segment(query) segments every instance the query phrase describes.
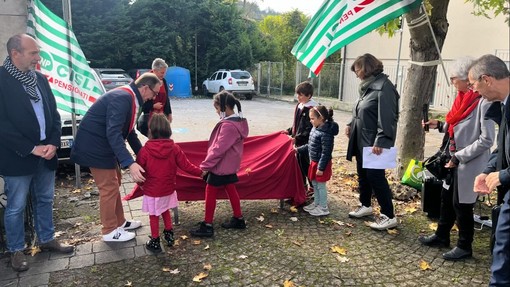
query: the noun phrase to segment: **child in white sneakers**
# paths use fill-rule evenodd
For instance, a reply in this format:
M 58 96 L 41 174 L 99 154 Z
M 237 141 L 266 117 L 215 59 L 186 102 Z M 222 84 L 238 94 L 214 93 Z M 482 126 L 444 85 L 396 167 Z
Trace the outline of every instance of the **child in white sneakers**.
M 150 239 L 146 243 L 146 248 L 153 252 L 161 252 L 159 229 L 159 217 L 163 217 L 164 227 L 163 234 L 168 246 L 174 245 L 174 235 L 171 217 L 169 208 L 177 205 L 177 196 L 175 191 L 175 187 L 177 168 L 196 176 L 203 176 L 202 170 L 190 163 L 186 156 L 179 146 L 170 138 L 171 132 L 170 124 L 166 116 L 162 113 L 158 114 L 153 114 L 149 122 L 149 140 L 140 151 L 137 157 L 137 162 L 145 171 L 145 181 L 139 184 L 143 191 L 143 198 L 142 211 L 149 213 L 151 233 Z
M 328 109 L 324 106 L 317 106 L 311 108 L 309 112 L 310 121 L 313 127 L 311 131 L 308 143 L 296 149 L 300 153 L 308 153 L 311 162 L 308 171 L 308 177 L 312 182 L 314 189 L 314 202 L 302 208 L 314 216 L 322 216 L 330 214 L 327 203 L 327 193 L 326 182 L 331 178 L 332 172 L 332 155 L 334 144 L 334 138 L 339 132 L 339 126 L 333 119 L 333 109 Z

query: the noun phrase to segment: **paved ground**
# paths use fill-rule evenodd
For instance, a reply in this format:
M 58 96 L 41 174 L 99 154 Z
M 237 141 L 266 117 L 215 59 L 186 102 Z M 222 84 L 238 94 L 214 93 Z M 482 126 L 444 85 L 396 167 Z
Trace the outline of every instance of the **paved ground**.
M 242 201 L 242 207 L 249 226 L 245 231 L 224 230 L 218 225 L 230 216 L 230 207 L 227 201 L 219 201 L 215 219 L 215 235 L 214 239 L 198 240 L 187 237 L 194 224 L 203 218 L 203 202 L 180 203 L 180 225 L 174 227 L 179 244 L 171 248 L 165 248 L 165 252 L 155 255 L 145 250 L 144 245 L 149 233 L 148 218 L 140 209 L 142 202 L 138 199 L 125 204 L 126 217 L 144 221 L 144 226 L 138 230 L 136 239 L 126 243 L 108 244 L 101 241 L 79 245 L 75 254 L 69 257 L 45 252 L 30 258 L 31 268 L 27 272 L 17 273 L 12 271 L 7 258 L 0 259 L 0 286 L 283 286 L 285 281 L 289 280 L 299 286 L 487 286 L 490 262 L 488 251 L 488 238 L 490 231 L 486 228 L 475 232 L 474 258 L 461 262 L 447 262 L 440 257 L 447 249 L 428 248 L 420 245 L 416 238 L 421 234 L 431 232 L 428 219 L 419 211 L 397 209 L 401 223 L 394 234 L 374 231 L 365 225 L 363 220 L 348 219 L 347 212 L 351 209 L 341 197 L 333 194 L 329 197 L 331 215 L 320 219 L 309 215 L 301 210 L 292 213 L 289 206 L 279 209 L 279 202 L 275 200 L 259 201 Z M 134 185 L 126 175 L 121 192 L 129 192 Z M 200 273 L 208 274 L 201 283 L 193 282 L 194 277 Z M 454 231 L 451 238 L 454 243 L 457 236 Z M 336 245 L 338 253 L 331 252 Z

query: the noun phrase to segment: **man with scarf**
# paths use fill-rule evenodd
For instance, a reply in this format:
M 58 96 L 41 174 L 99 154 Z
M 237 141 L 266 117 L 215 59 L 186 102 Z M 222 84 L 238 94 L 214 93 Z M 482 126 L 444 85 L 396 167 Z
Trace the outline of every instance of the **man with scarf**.
M 510 95 L 510 72 L 504 61 L 493 55 L 488 54 L 481 57 L 470 68 L 468 77 L 470 85 L 474 91 L 479 92 L 483 97 L 489 101 L 494 102 L 486 113 L 486 117 L 499 123 L 498 144 L 483 172 L 475 178 L 474 185 L 474 191 L 484 195 L 490 193 L 497 188 L 498 192 L 498 204 L 500 204 L 500 210 L 496 225 L 495 238 L 495 243 L 493 251 L 493 259 L 491 270 L 490 286 L 510 286 L 510 191 L 510 145 L 510 133 L 508 132 L 509 118 L 508 98 Z
M 495 138 L 494 122 L 483 117 L 491 104 L 482 98 L 478 93 L 469 88 L 469 82 L 467 78 L 469 66 L 473 63 L 474 59 L 464 56 L 453 63 L 450 73 L 450 80 L 458 92 L 453 104 L 446 116 L 446 124 L 434 119 L 423 124 L 446 133 L 442 149 L 447 151 L 451 157 L 450 161 L 445 165 L 449 170 L 449 174 L 443 181 L 443 188 L 441 194 L 441 201 L 440 216 L 435 233 L 429 236 L 422 236 L 418 239 L 423 245 L 438 247 L 450 247 L 450 232 L 456 221 L 459 231 L 457 246 L 442 255 L 445 260 L 461 260 L 472 256 L 472 245 L 474 233 L 474 225 L 473 210 L 477 196 L 473 191 L 472 181 L 483 170 L 483 166 L 490 156 L 490 149 Z
M 24 271 L 29 269 L 28 263 L 24 253 L 25 246 L 24 213 L 28 195 L 32 199 L 34 223 L 40 249 L 69 253 L 74 252 L 74 247 L 59 243 L 54 237 L 53 210 L 53 204 L 55 180 L 55 173 L 58 163 L 56 151 L 60 146 L 61 126 L 59 114 L 56 107 L 56 101 L 45 76 L 34 70 L 40 59 L 40 50 L 35 39 L 25 34 L 19 34 L 11 37 L 7 43 L 7 49 L 8 55 L 0 69 L 0 132 L 3 138 L 0 142 L 0 174 L 4 177 L 7 202 L 4 219 L 7 241 L 7 247 L 11 255 L 11 266 L 16 271 Z

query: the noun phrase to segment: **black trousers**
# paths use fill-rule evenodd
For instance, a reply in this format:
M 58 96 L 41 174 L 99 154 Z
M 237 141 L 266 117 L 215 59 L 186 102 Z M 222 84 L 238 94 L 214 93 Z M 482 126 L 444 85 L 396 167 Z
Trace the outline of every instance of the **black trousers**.
M 363 206 L 370 207 L 371 205 L 372 194 L 375 194 L 377 200 L 381 208 L 381 213 L 393 219 L 394 215 L 394 209 L 392 201 L 392 193 L 385 175 L 385 169 L 366 169 L 362 167 L 362 155 L 358 152 L 356 155 L 356 164 L 358 176 L 359 189 L 360 197 L 359 195 L 360 201 Z
M 456 168 L 452 170 L 453 176 L 449 189 L 443 188 L 441 194 L 441 201 L 440 216 L 437 229 L 435 234 L 440 238 L 449 239 L 450 237 L 450 232 L 456 221 L 459 231 L 459 238 L 457 243 L 457 247 L 467 250 L 472 250 L 472 245 L 474 233 L 474 222 L 473 213 L 474 203 L 468 204 L 459 203 L 459 196 L 457 170 Z
M 310 187 L 312 186 L 307 177 L 308 173 L 309 165 L 310 165 L 310 161 L 308 153 L 296 153 L 298 164 L 300 168 L 301 173 L 303 178 L 304 185 Z

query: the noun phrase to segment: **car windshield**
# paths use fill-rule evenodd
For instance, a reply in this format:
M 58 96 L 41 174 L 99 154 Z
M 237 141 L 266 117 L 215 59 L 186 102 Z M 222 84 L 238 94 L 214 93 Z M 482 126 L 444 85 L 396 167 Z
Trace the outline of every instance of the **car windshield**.
M 249 79 L 251 76 L 248 72 L 244 71 L 238 71 L 234 72 L 235 71 L 231 72 L 232 77 L 236 79 Z

